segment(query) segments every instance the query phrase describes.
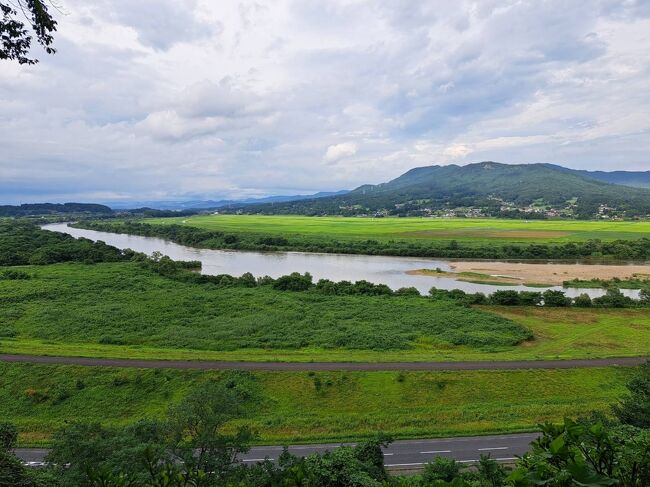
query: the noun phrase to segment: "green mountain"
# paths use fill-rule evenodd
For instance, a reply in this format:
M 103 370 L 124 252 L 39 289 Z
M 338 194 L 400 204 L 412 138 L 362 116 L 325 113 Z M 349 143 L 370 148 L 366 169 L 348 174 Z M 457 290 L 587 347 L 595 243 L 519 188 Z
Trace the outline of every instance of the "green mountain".
M 557 166 L 542 164 L 528 164 L 512 165 L 493 162 L 482 162 L 463 166 L 451 165 L 414 168 L 392 181 L 377 185 L 364 185 L 344 195 L 286 203 L 248 206 L 243 210 L 248 213 L 291 213 L 317 215 L 322 214 L 364 214 L 380 212 L 395 215 L 408 215 L 429 214 L 455 208 L 480 208 L 484 214 L 510 216 L 529 214 L 531 204 L 540 209 L 539 216 L 552 209 L 583 218 L 594 216 L 603 211 L 629 217 L 650 214 L 650 189 L 624 187 L 600 181 Z M 603 209 L 603 205 L 614 210 Z

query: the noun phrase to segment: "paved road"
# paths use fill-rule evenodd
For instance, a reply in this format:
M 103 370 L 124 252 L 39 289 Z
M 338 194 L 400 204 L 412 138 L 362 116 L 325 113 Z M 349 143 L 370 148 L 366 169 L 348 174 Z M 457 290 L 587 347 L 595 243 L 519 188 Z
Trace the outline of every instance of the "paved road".
M 511 461 L 528 450 L 529 443 L 538 436 L 538 432 L 505 435 L 416 440 L 403 440 L 392 443 L 384 452 L 386 466 L 395 469 L 417 469 L 437 456 L 449 457 L 464 463 L 471 463 L 479 459 L 481 454 L 490 456 L 498 461 Z M 242 462 L 251 463 L 265 459 L 276 460 L 282 451 L 282 446 L 262 446 L 252 448 L 250 452 L 242 456 Z M 333 443 L 314 445 L 297 445 L 289 447 L 290 452 L 299 456 L 306 456 L 313 453 L 320 453 L 340 447 L 343 443 Z M 36 466 L 42 463 L 47 453 L 46 449 L 17 449 L 16 453 L 26 464 Z
M 608 358 L 604 359 L 505 361 L 424 362 L 386 362 L 382 363 L 350 362 L 265 362 L 166 360 L 148 360 L 96 358 L 0 354 L 0 361 L 41 364 L 54 364 L 140 368 L 159 368 L 216 370 L 233 369 L 270 371 L 379 371 L 402 370 L 488 370 L 575 368 L 614 366 L 636 366 L 645 362 L 648 358 L 642 357 Z

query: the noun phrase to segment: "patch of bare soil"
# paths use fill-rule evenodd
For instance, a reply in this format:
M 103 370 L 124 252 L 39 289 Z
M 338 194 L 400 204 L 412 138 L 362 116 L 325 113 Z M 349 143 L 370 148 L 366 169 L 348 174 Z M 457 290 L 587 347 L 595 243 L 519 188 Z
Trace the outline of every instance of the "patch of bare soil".
M 506 276 L 526 282 L 539 283 L 548 283 L 560 286 L 565 280 L 579 279 L 586 280 L 597 278 L 604 280 L 608 280 L 613 278 L 626 279 L 634 277 L 634 274 L 650 273 L 650 265 L 621 265 L 542 263 L 477 262 L 473 261 L 458 261 L 450 265 L 455 273 L 473 272 L 495 276 Z

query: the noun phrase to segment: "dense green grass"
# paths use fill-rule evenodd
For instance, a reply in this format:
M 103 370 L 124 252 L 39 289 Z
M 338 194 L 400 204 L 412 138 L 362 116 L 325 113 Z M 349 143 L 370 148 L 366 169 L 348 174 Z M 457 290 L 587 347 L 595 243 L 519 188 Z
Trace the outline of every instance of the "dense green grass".
M 522 324 L 533 332 L 535 339 L 516 348 L 520 351 L 524 349 L 540 357 L 584 357 L 611 356 L 617 357 L 630 355 L 645 356 L 650 355 L 650 309 L 559 308 L 513 307 L 484 307 L 486 309 Z
M 650 354 L 650 309 L 579 309 L 488 307 L 481 309 L 463 308 L 453 303 L 418 297 L 329 296 L 310 292 L 277 291 L 270 288 L 225 288 L 180 282 L 160 276 L 131 263 L 63 264 L 17 268 L 33 277 L 25 280 L 0 280 L 0 351 L 9 353 L 134 358 L 251 360 L 268 361 L 356 361 L 507 360 L 635 356 Z M 520 342 L 531 334 L 535 339 Z
M 146 219 L 142 222 L 161 225 L 180 224 L 210 230 L 216 230 L 232 233 L 271 235 L 290 237 L 301 236 L 316 238 L 343 240 L 360 240 L 373 239 L 381 241 L 409 239 L 455 241 L 471 243 L 497 242 L 501 244 L 509 242 L 530 243 L 562 243 L 595 239 L 607 240 L 644 238 L 650 231 L 650 222 L 574 221 L 531 221 L 499 219 L 372 218 L 234 215 L 209 215 L 173 218 Z
M 446 435 L 459 435 L 532 430 L 537 423 L 548 420 L 559 421 L 565 416 L 575 416 L 593 409 L 604 411 L 624 392 L 624 385 L 633 370 L 625 368 L 517 371 L 428 372 L 340 372 L 310 374 L 305 372 L 267 372 L 248 375 L 262 395 L 259 404 L 250 417 L 244 420 L 260 433 L 260 443 L 356 439 L 382 431 L 404 438 Z M 19 425 L 22 444 L 35 444 L 47 441 L 53 431 L 70 421 L 98 421 L 108 425 L 126 424 L 144 416 L 162 417 L 170 405 L 178 401 L 195 385 L 210 378 L 218 378 L 229 373 L 175 370 L 148 370 L 61 366 L 0 364 L 0 417 Z
M 0 333 L 10 337 L 67 343 L 78 342 L 227 351 L 253 348 L 280 349 L 297 349 L 310 347 L 369 350 L 397 350 L 410 348 L 420 339 L 432 340 L 446 346 L 495 347 L 512 346 L 531 336 L 527 330 L 513 322 L 493 314 L 463 307 L 450 301 L 436 301 L 419 297 L 373 296 L 333 296 L 310 292 L 277 291 L 268 286 L 253 288 L 234 287 L 220 288 L 213 285 L 182 282 L 163 277 L 130 262 L 89 265 L 73 264 L 21 267 L 32 278 L 21 280 L 0 280 Z

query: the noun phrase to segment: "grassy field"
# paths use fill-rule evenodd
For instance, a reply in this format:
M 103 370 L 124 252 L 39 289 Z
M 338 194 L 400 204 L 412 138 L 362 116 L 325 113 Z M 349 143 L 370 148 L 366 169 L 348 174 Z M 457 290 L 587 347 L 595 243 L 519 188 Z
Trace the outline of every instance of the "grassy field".
M 644 238 L 650 231 L 650 222 L 574 221 L 530 221 L 499 219 L 444 219 L 422 218 L 361 218 L 282 216 L 230 215 L 204 215 L 190 217 L 149 219 L 141 220 L 146 223 L 166 225 L 171 224 L 181 224 L 209 230 L 217 230 L 232 233 L 275 235 L 289 237 L 300 236 L 341 240 L 361 240 L 372 239 L 382 241 L 406 239 L 456 241 L 471 243 L 499 242 L 542 243 L 562 243 L 595 239 L 607 240 Z
M 537 423 L 548 420 L 557 421 L 566 416 L 576 416 L 592 410 L 607 411 L 609 405 L 624 392 L 624 385 L 634 369 L 622 368 L 595 369 L 464 372 L 392 372 L 316 373 L 270 372 L 245 375 L 262 395 L 250 417 L 243 420 L 259 432 L 261 443 L 276 443 L 356 439 L 383 431 L 401 438 L 480 434 L 533 430 Z M 6 364 L 0 363 L 0 417 L 19 426 L 22 445 L 45 444 L 54 431 L 69 421 L 98 421 L 108 425 L 126 424 L 142 417 L 162 417 L 170 405 L 178 401 L 199 382 L 212 378 L 222 378 L 229 373 L 171 370 L 148 370 Z
M 236 287 L 220 288 L 213 285 L 182 282 L 167 278 L 130 262 L 89 265 L 74 264 L 22 267 L 31 279 L 0 281 L 0 320 L 3 324 L 0 335 L 56 342 L 81 342 L 112 345 L 136 345 L 167 348 L 187 348 L 223 351 L 254 348 L 279 349 L 297 349 L 310 347 L 370 350 L 406 350 L 419 339 L 435 340 L 443 346 L 464 345 L 475 348 L 512 346 L 529 337 L 529 331 L 509 320 L 483 311 L 464 308 L 452 302 L 428 300 L 418 297 L 368 296 L 336 296 L 310 292 L 279 291 L 267 286 L 252 288 Z
M 505 360 L 635 356 L 650 355 L 650 309 L 573 309 L 488 307 L 481 309 L 464 308 L 450 302 L 413 297 L 330 296 L 309 292 L 276 291 L 270 288 L 217 288 L 213 286 L 178 282 L 142 269 L 133 263 L 109 263 L 96 265 L 66 264 L 21 267 L 32 278 L 24 280 L 0 280 L 0 351 L 10 353 L 132 358 L 253 360 L 266 361 L 364 361 Z

